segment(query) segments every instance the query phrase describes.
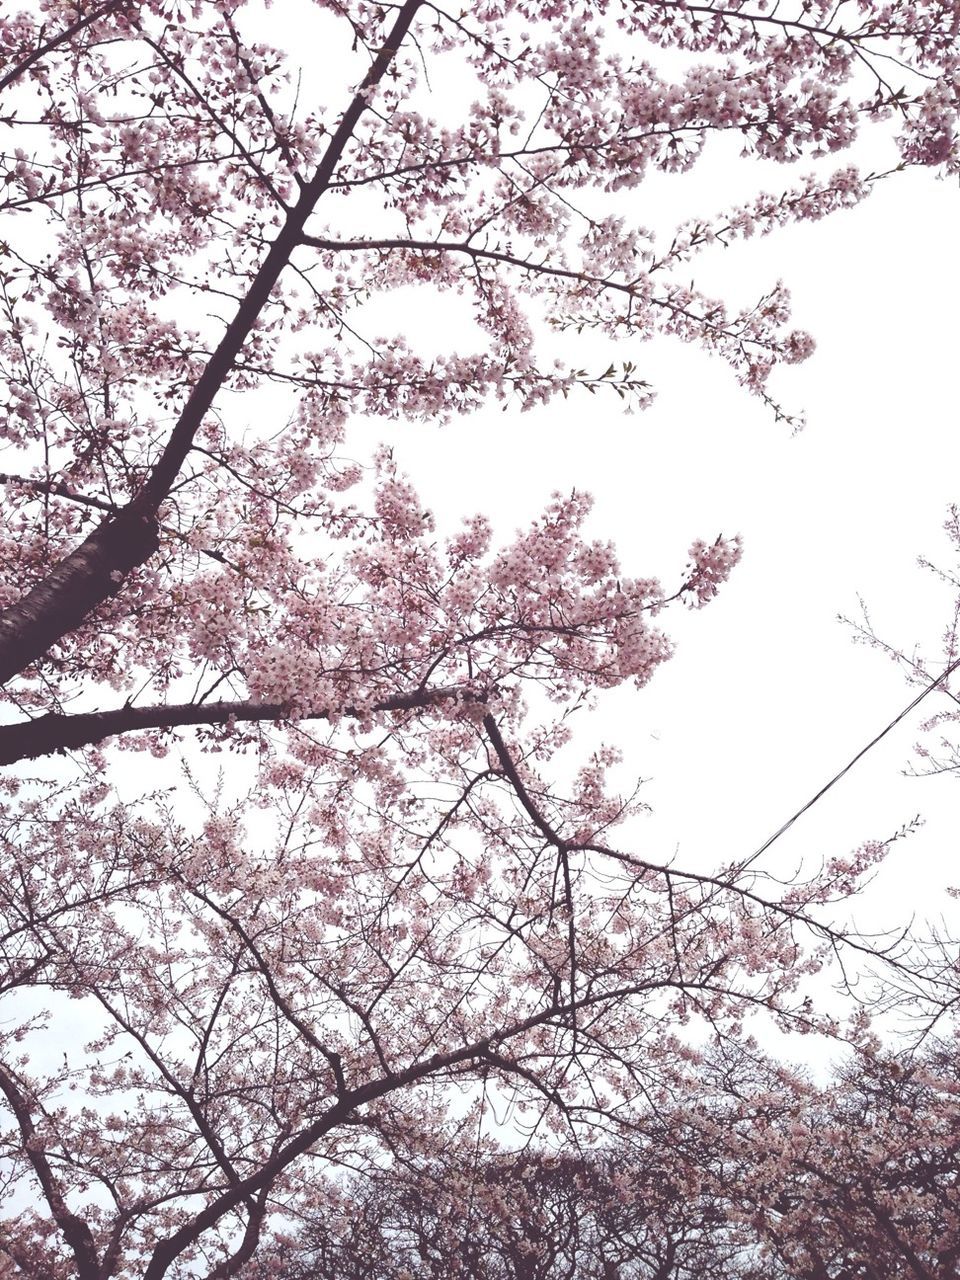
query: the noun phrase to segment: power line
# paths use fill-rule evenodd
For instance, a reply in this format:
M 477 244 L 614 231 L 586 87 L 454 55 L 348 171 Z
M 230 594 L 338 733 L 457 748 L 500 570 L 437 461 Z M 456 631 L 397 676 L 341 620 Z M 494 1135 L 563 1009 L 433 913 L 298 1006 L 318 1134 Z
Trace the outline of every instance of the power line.
M 775 843 L 795 822 L 815 804 L 838 782 L 878 743 L 920 704 L 928 695 L 942 684 L 960 665 L 960 657 L 945 669 L 943 673 L 922 690 L 914 699 L 869 742 L 832 778 L 809 800 L 771 835 L 742 865 L 741 869 L 745 869 L 755 861 Z

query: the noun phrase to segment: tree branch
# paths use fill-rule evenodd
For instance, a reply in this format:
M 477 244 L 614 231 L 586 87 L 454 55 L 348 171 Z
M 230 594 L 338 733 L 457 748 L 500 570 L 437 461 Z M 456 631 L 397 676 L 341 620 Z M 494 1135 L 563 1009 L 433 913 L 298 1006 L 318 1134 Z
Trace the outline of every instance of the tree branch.
M 0 1090 L 4 1093 L 18 1124 L 23 1142 L 23 1148 L 34 1170 L 53 1218 L 63 1238 L 74 1254 L 77 1280 L 99 1280 L 100 1269 L 92 1234 L 87 1223 L 69 1210 L 41 1142 L 37 1135 L 27 1099 L 16 1078 L 4 1065 L 0 1063 Z
M 302 243 L 311 247 L 336 251 L 393 251 L 430 252 L 465 255 L 475 261 L 487 261 L 515 267 L 533 274 L 568 280 L 624 294 L 632 299 L 639 296 L 635 281 L 616 281 L 606 277 L 595 277 L 583 272 L 536 262 L 502 251 L 478 248 L 468 242 L 401 239 L 338 241 L 303 235 Z M 667 298 L 650 296 L 644 300 L 650 304 L 693 321 L 723 336 L 736 340 L 752 341 L 760 345 L 765 345 L 757 339 L 745 339 L 734 331 L 716 323 L 707 315 L 700 315 L 672 302 Z
M 595 277 L 571 269 L 552 266 L 548 263 L 537 263 L 516 255 L 497 250 L 483 249 L 463 241 L 439 241 L 390 238 L 367 240 L 341 241 L 303 235 L 302 243 L 311 247 L 335 251 L 384 251 L 403 250 L 425 253 L 429 252 L 465 255 L 476 261 L 488 261 L 516 267 L 537 275 L 545 275 L 608 288 L 635 296 L 635 286 L 628 282 L 617 282 L 604 278 Z M 650 299 L 658 305 L 667 305 L 655 299 Z
M 567 937 L 570 971 L 570 1001 L 574 1019 L 573 1028 L 576 1034 L 576 978 L 577 970 L 576 955 L 577 945 L 569 857 L 572 844 L 562 837 L 540 812 L 529 793 L 508 750 L 493 716 L 489 714 L 484 717 L 483 723 L 504 772 L 524 809 L 547 840 L 556 848 L 564 879 L 564 896 L 567 913 Z
M 116 504 L 100 498 L 79 493 L 60 481 L 39 479 L 11 473 L 0 473 L 0 485 L 10 485 L 21 486 L 39 494 L 61 497 L 74 503 L 92 508 L 110 514 L 117 515 L 119 508 Z
M 331 709 L 318 708 L 296 711 L 287 704 L 240 701 L 123 707 L 112 710 L 71 715 L 52 713 L 34 719 L 0 727 L 0 766 L 94 744 L 111 737 L 133 732 L 181 727 L 225 725 L 233 721 L 247 723 L 320 720 L 330 718 Z M 356 719 L 372 713 L 403 711 L 429 707 L 446 700 L 465 700 L 472 695 L 453 686 L 418 690 L 382 699 L 366 708 L 348 707 L 336 710 L 338 715 Z
M 567 851 L 571 846 L 554 828 L 539 811 L 520 777 L 515 764 L 508 750 L 493 716 L 489 714 L 483 718 L 483 724 L 505 775 L 511 784 L 522 806 L 546 839 L 560 851 Z
M 505 1043 L 556 1018 L 565 1019 L 575 1016 L 578 1009 L 588 1009 L 604 1003 L 617 1002 L 655 987 L 672 987 L 680 984 L 668 982 L 642 982 L 629 984 L 566 1003 L 552 1001 L 541 1010 L 484 1038 L 417 1062 L 399 1072 L 373 1080 L 351 1091 L 293 1138 L 257 1170 L 235 1187 L 228 1188 L 211 1201 L 189 1222 L 157 1244 L 149 1264 L 143 1273 L 142 1280 L 160 1280 L 179 1255 L 197 1241 L 204 1232 L 253 1193 L 274 1182 L 281 1173 L 329 1132 L 345 1122 L 362 1107 L 405 1087 L 470 1061 L 488 1061 L 495 1045 Z
M 106 4 L 74 22 L 41 44 L 0 78 L 0 93 L 42 58 L 70 40 L 75 35 L 101 18 L 122 7 L 123 0 L 111 0 Z
M 340 122 L 311 181 L 305 185 L 296 204 L 290 210 L 237 311 L 190 394 L 160 456 L 138 494 L 119 515 L 104 522 L 17 603 L 0 612 L 0 686 L 42 656 L 57 641 L 80 625 L 97 607 L 117 592 L 127 574 L 150 558 L 157 549 L 157 513 L 175 481 L 200 426 L 231 371 L 235 359 L 257 323 L 292 252 L 302 242 L 303 228 L 329 183 L 360 118 L 368 105 L 368 91 L 376 87 L 389 67 L 423 0 L 407 0 Z
M 62 560 L 18 602 L 0 613 L 0 685 L 4 684 L 42 656 L 61 638 L 81 625 L 93 610 L 118 592 L 127 574 L 148 560 L 160 545 L 154 512 L 143 513 L 129 506 L 117 515 L 109 517 L 75 550 Z

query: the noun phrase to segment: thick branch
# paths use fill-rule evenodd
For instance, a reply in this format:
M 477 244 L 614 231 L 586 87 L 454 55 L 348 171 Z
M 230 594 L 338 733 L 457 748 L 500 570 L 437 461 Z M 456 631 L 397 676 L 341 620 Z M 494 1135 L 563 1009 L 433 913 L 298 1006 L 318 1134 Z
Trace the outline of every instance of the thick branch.
M 234 721 L 244 723 L 320 720 L 330 718 L 331 709 L 317 708 L 294 711 L 286 703 L 223 702 L 144 706 L 129 706 L 107 711 L 69 715 L 53 713 L 34 719 L 0 727 L 0 766 L 61 751 L 91 745 L 121 734 L 179 727 L 224 725 Z M 338 715 L 357 719 L 372 713 L 409 710 L 427 707 L 447 699 L 462 699 L 465 695 L 456 686 L 417 690 L 382 699 L 366 708 L 348 707 L 336 710 Z
M 379 84 L 410 27 L 422 0 L 410 0 L 400 9 L 396 22 L 341 120 L 312 179 L 304 187 L 253 281 L 250 289 L 192 392 L 159 460 L 138 499 L 154 509 L 163 501 L 179 472 L 203 419 L 231 369 L 235 359 L 258 319 L 294 249 L 303 242 L 303 230 L 319 199 L 326 189 L 361 116 L 366 109 L 368 92 Z
M 229 1280 L 253 1256 L 257 1249 L 266 1215 L 268 1197 L 270 1188 L 269 1183 L 263 1188 L 249 1211 L 247 1224 L 242 1238 L 234 1254 L 217 1265 L 208 1273 L 207 1280 Z
M 576 934 L 569 857 L 571 846 L 555 829 L 538 809 L 524 784 L 492 714 L 486 714 L 483 723 L 505 775 L 511 784 L 521 804 L 543 835 L 557 850 L 564 880 L 564 895 L 567 912 L 567 934 L 570 968 L 570 992 L 571 1008 L 576 1008 Z
M 13 1075 L 0 1063 L 0 1086 L 16 1119 L 25 1151 L 40 1184 L 44 1198 L 64 1240 L 75 1257 L 77 1280 L 98 1280 L 100 1270 L 92 1234 L 87 1223 L 68 1209 L 51 1166 L 38 1139 L 26 1096 Z
M 110 0 L 108 3 L 84 16 L 41 43 L 29 54 L 11 67 L 9 71 L 0 78 L 0 92 L 5 89 L 49 53 L 62 46 L 86 27 L 121 7 L 121 0 Z
M 569 843 L 558 833 L 537 808 L 521 778 L 514 762 L 508 750 L 493 716 L 489 714 L 484 717 L 483 724 L 505 775 L 512 786 L 521 804 L 534 823 L 550 844 L 554 845 L 559 851 L 566 852 L 570 847 Z
M 119 517 L 108 519 L 19 602 L 0 613 L 0 685 L 40 658 L 53 644 L 74 629 L 105 600 L 115 593 L 126 574 L 149 559 L 157 548 L 156 517 L 185 460 L 197 432 L 230 373 L 235 359 L 258 321 L 294 249 L 301 243 L 304 226 L 330 181 L 366 105 L 368 92 L 383 79 L 423 0 L 408 0 L 339 124 L 311 181 L 306 184 L 252 281 L 251 286 L 192 391 L 162 453 L 139 493 Z
M 150 558 L 158 546 L 157 524 L 153 514 L 142 515 L 128 507 L 117 516 L 106 519 L 78 548 L 63 559 L 17 603 L 0 612 L 0 684 L 4 684 L 46 653 L 53 644 L 80 625 L 93 610 L 117 593 L 127 574 Z

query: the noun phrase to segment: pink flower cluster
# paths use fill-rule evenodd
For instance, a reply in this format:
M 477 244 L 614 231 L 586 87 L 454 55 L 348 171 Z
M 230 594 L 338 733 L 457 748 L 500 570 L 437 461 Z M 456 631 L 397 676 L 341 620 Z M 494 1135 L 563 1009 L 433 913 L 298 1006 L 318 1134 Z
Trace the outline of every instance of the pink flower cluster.
M 699 539 L 690 548 L 691 569 L 683 590 L 690 593 L 690 598 L 695 607 L 701 607 L 714 598 L 742 556 L 742 545 L 739 536 L 728 538 L 719 537 L 710 545 Z

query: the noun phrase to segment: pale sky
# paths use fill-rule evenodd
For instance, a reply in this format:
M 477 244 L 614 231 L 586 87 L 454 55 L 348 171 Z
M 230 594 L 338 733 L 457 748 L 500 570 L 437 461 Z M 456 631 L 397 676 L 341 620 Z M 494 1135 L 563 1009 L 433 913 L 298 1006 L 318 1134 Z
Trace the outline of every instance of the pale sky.
M 446 426 L 371 422 L 354 426 L 350 439 L 360 458 L 379 441 L 388 441 L 445 533 L 474 511 L 486 512 L 504 538 L 539 514 L 553 490 L 586 489 L 597 499 L 589 533 L 616 541 L 626 576 L 659 575 L 670 590 L 679 582 L 692 540 L 741 533 L 745 556 L 718 599 L 697 613 L 670 609 L 662 623 L 679 648 L 644 691 L 607 694 L 600 714 L 582 729 L 585 755 L 595 735 L 622 746 L 627 775 L 649 778 L 643 794 L 654 811 L 641 829 L 645 854 L 705 866 L 747 855 L 771 835 L 908 703 L 915 692 L 880 654 L 855 646 L 837 614 L 856 615 L 861 594 L 883 639 L 940 660 L 938 642 L 951 613 L 952 596 L 915 562 L 921 553 L 949 567 L 951 550 L 941 529 L 949 502 L 960 501 L 960 444 L 955 393 L 960 285 L 960 191 L 915 169 L 883 182 L 857 209 L 701 254 L 689 267 L 698 288 L 749 306 L 781 277 L 793 292 L 795 325 L 813 333 L 818 345 L 812 360 L 774 374 L 772 389 L 789 410 L 806 410 L 807 427 L 798 437 L 741 388 L 723 362 L 678 342 L 591 344 L 589 336 L 567 340 L 570 360 L 600 374 L 612 358 L 633 361 L 660 392 L 652 409 L 626 417 L 617 397 L 577 394 L 527 414 L 490 410 Z M 921 713 L 916 711 L 776 843 L 778 867 L 845 853 L 868 839 L 885 839 L 919 813 L 927 820 L 920 833 L 896 845 L 872 898 L 879 917 L 949 909 L 942 886 L 959 882 L 957 778 L 906 779 Z M 790 166 L 739 159 L 736 139 L 712 139 L 704 159 L 685 175 L 652 174 L 635 190 L 610 200 L 610 210 L 657 230 L 795 185 L 815 167 L 822 173 L 852 162 L 880 172 L 897 162 L 896 151 L 881 129 L 868 129 L 850 153 Z M 400 328 L 424 354 L 457 343 L 455 306 L 410 290 L 372 309 L 373 334 Z M 319 49 L 340 73 L 350 56 L 338 23 L 299 5 L 263 15 L 263 36 L 302 57 Z M 474 94 L 451 63 L 431 66 L 429 113 L 447 119 Z M 343 74 L 317 78 L 304 70 L 303 91 L 338 107 L 345 86 Z M 649 54 L 664 70 L 690 64 L 689 56 L 658 48 Z
M 666 586 L 677 581 L 693 538 L 741 533 L 746 553 L 720 597 L 700 612 L 668 610 L 662 624 L 680 647 L 643 692 L 608 695 L 598 732 L 623 747 L 629 772 L 650 779 L 643 793 L 655 811 L 644 827 L 645 853 L 701 865 L 741 856 L 754 850 L 899 712 L 913 695 L 898 672 L 877 653 L 855 646 L 836 614 L 856 614 L 861 593 L 884 639 L 939 657 L 938 641 L 951 612 L 951 595 L 915 564 L 919 553 L 950 566 L 950 550 L 941 528 L 949 502 L 960 501 L 960 445 L 955 394 L 960 245 L 956 232 L 960 198 L 955 188 L 916 171 L 886 183 L 857 209 L 700 257 L 697 284 L 747 303 L 782 277 L 793 291 L 795 323 L 813 332 L 819 346 L 812 360 L 774 375 L 773 388 L 790 409 L 806 409 L 809 424 L 798 437 L 739 387 L 723 363 L 680 343 L 620 344 L 614 351 L 657 385 L 659 398 L 647 412 L 625 417 L 616 397 L 579 395 L 528 414 L 488 412 L 442 428 L 420 425 L 381 428 L 444 530 L 475 508 L 485 510 L 505 536 L 536 514 L 553 489 L 585 488 L 597 498 L 590 533 L 617 542 L 626 575 L 660 574 Z M 927 820 L 921 833 L 897 845 L 879 885 L 878 909 L 899 918 L 914 908 L 943 909 L 942 885 L 960 882 L 957 856 L 958 780 L 904 778 L 920 718 L 919 710 L 874 750 L 778 843 L 779 866 L 846 852 L 868 838 L 884 839 L 919 812 Z M 699 214 L 726 204 L 713 166 L 685 184 Z M 769 165 L 762 184 L 741 164 L 741 192 L 773 186 Z M 783 168 L 772 175 L 785 187 L 799 175 Z

